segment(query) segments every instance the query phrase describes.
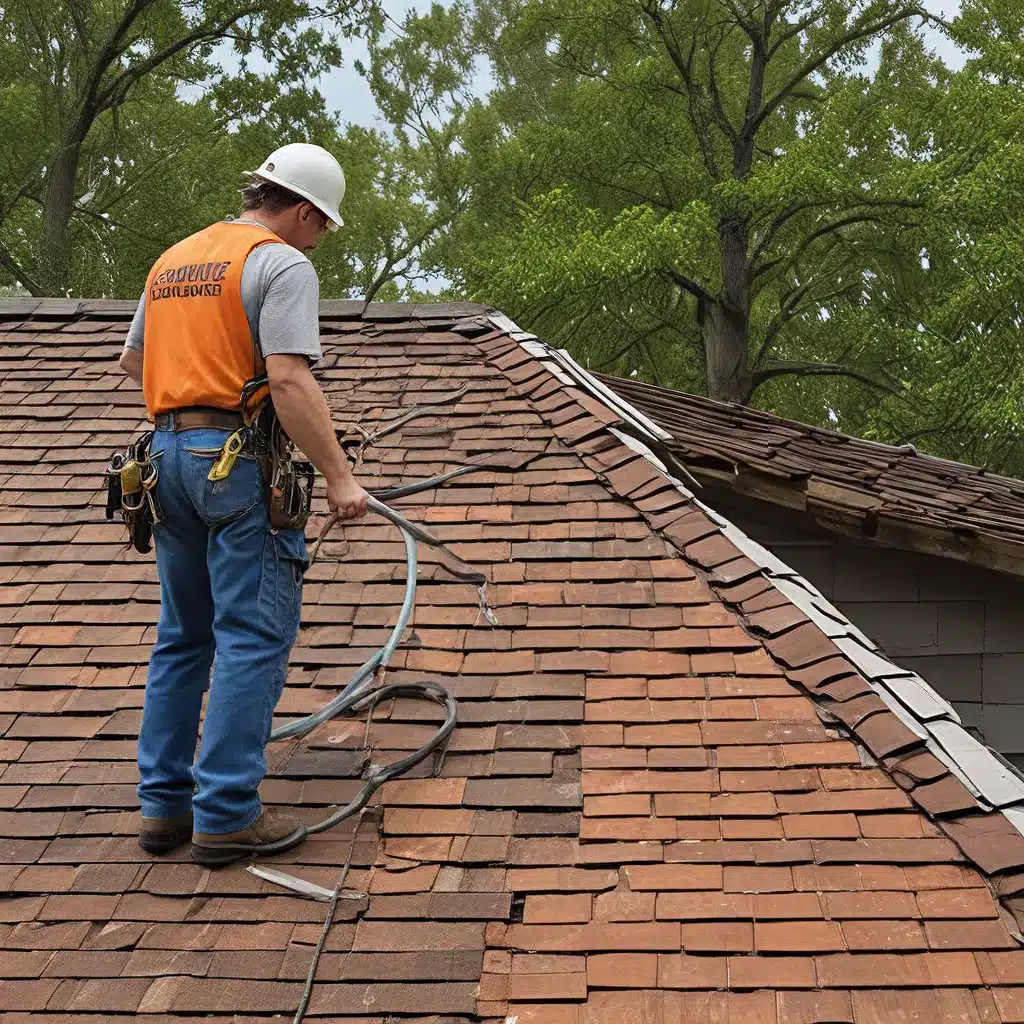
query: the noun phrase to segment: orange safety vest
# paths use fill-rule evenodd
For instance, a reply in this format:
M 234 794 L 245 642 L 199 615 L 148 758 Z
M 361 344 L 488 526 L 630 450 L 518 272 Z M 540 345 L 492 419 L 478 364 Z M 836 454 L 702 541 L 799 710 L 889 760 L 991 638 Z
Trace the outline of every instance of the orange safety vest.
M 187 238 L 167 250 L 153 266 L 147 280 L 144 329 L 143 392 L 149 416 L 185 407 L 200 406 L 236 411 L 240 408 L 240 393 L 243 385 L 262 369 L 262 359 L 253 338 L 241 297 L 241 279 L 245 260 L 256 247 L 283 240 L 261 225 L 219 222 Z

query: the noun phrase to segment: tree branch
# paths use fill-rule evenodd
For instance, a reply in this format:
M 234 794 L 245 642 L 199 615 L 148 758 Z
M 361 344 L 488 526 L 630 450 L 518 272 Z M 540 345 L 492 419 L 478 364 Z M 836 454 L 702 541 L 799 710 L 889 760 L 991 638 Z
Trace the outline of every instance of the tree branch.
M 752 121 L 748 120 L 743 129 L 744 134 L 751 137 L 756 133 L 764 122 L 802 81 L 818 70 L 832 57 L 841 50 L 859 40 L 873 35 L 886 29 L 899 22 L 915 16 L 928 18 L 928 13 L 917 6 L 904 9 L 889 17 L 854 28 L 836 40 L 822 52 L 806 60 L 791 77 L 767 103 Z
M 756 263 L 759 258 L 764 255 L 771 243 L 785 224 L 795 216 L 809 209 L 828 205 L 822 202 L 807 202 L 798 204 L 783 211 L 773 222 L 764 238 L 755 248 L 750 262 Z M 847 207 L 847 210 L 918 209 L 922 204 L 911 200 L 882 200 L 858 199 L 856 203 Z M 856 221 L 842 219 L 823 226 L 806 240 L 808 245 L 821 236 Z M 768 262 L 755 269 L 752 276 L 755 279 L 786 260 L 781 259 Z M 880 220 L 878 213 L 873 213 L 863 219 L 868 220 Z M 807 250 L 805 245 L 798 255 Z M 791 261 L 787 267 L 792 265 Z
M 617 183 L 613 181 L 606 181 L 588 174 L 579 173 L 575 176 L 576 180 L 607 189 L 624 193 L 636 200 L 664 210 L 669 213 L 676 212 L 677 207 L 666 199 L 664 200 L 656 198 L 627 185 Z M 661 183 L 664 190 L 664 180 Z
M 680 287 L 687 291 L 702 301 L 714 304 L 717 300 L 698 283 L 680 273 L 672 268 L 666 268 L 659 272 L 667 277 Z
M 769 379 L 782 376 L 837 376 L 853 379 L 873 388 L 895 395 L 900 393 L 897 389 L 864 373 L 836 364 L 799 361 L 793 360 L 775 362 L 754 373 L 751 388 L 746 400 L 747 402 L 757 389 Z
M 646 356 L 653 380 L 656 385 L 660 387 L 664 386 L 663 379 L 658 367 L 657 362 L 654 357 L 647 339 L 645 338 L 639 341 L 640 348 Z
M 773 240 L 784 225 L 795 216 L 809 209 L 819 206 L 824 206 L 828 203 L 811 201 L 796 204 L 782 211 L 774 220 L 766 232 L 764 237 L 754 248 L 751 258 L 751 263 L 755 265 L 767 250 Z M 775 264 L 766 264 L 765 266 L 755 269 L 752 276 L 756 279 L 759 275 Z
M 659 37 L 670 59 L 685 87 L 687 99 L 687 116 L 690 121 L 708 173 L 715 181 L 722 180 L 707 129 L 714 117 L 702 123 L 696 112 L 706 103 L 706 98 L 693 77 L 692 69 L 697 47 L 697 31 L 692 32 L 690 53 L 684 58 L 678 41 L 665 24 L 660 10 L 655 2 L 648 0 L 643 5 L 642 9 Z M 718 128 L 727 134 L 727 129 L 719 123 Z M 727 122 L 728 129 L 733 127 Z
M 116 220 L 111 217 L 76 204 L 73 208 L 75 212 L 88 216 L 110 227 L 123 230 L 155 245 L 165 246 L 169 243 L 167 239 L 160 239 L 142 232 L 132 225 Z
M 757 39 L 757 31 L 754 22 L 747 20 L 735 0 L 728 0 L 728 6 L 736 23 L 753 42 Z
M 821 277 L 815 277 L 788 295 L 781 304 L 779 313 L 775 316 L 765 331 L 765 335 L 751 365 L 756 368 L 760 366 L 771 349 L 785 325 L 801 312 L 801 305 L 811 294 L 815 286 L 821 282 Z M 859 280 L 854 279 L 851 283 L 819 295 L 813 295 L 814 301 L 820 305 L 831 299 L 836 298 L 860 286 Z M 836 276 L 852 262 L 849 258 L 842 266 L 832 271 L 828 276 Z
M 661 382 L 661 376 L 655 359 L 649 345 L 649 338 L 666 325 L 663 323 L 658 323 L 637 335 L 609 360 L 597 368 L 602 369 L 608 366 L 632 348 L 639 347 L 646 358 L 655 382 L 660 386 Z M 612 307 L 608 311 L 629 331 L 636 332 L 635 326 Z
M 715 64 L 719 50 L 724 42 L 726 34 L 723 30 L 714 46 L 708 48 L 708 84 L 715 121 L 726 136 L 734 143 L 737 138 L 737 131 L 727 115 L 719 88 L 715 71 Z
M 91 41 L 85 16 L 81 4 L 81 0 L 66 0 L 68 9 L 69 9 L 80 41 L 84 49 L 88 51 Z
M 196 43 L 216 40 L 223 37 L 226 32 L 239 21 L 255 13 L 258 8 L 247 8 L 233 13 L 229 19 L 216 24 L 204 24 L 169 46 L 144 60 L 130 66 L 96 97 L 96 114 L 120 105 L 127 98 L 127 94 L 135 83 L 165 62 Z
M 0 201 L 0 225 L 22 198 L 31 198 L 30 191 L 34 185 L 38 185 L 38 170 L 34 170 L 8 202 Z
M 859 223 L 873 222 L 881 219 L 878 212 L 860 212 L 830 222 L 820 227 L 805 238 L 790 257 L 781 263 L 782 269 L 769 278 L 769 282 L 776 279 L 797 265 L 802 257 L 814 242 L 829 234 L 836 234 L 843 228 Z M 754 278 L 759 276 L 755 270 Z
M 164 165 L 177 159 L 190 145 L 201 144 L 206 140 L 218 140 L 226 129 L 229 118 L 223 117 L 215 120 L 210 128 L 198 134 L 187 137 L 177 146 L 166 148 L 148 164 L 141 166 L 137 162 L 134 169 L 136 172 L 131 180 L 126 182 L 120 190 L 112 192 L 105 191 L 100 204 L 101 210 L 108 211 L 120 204 L 146 183 Z
M 780 48 L 787 42 L 807 29 L 822 16 L 820 11 L 809 15 L 792 26 L 778 38 L 772 46 L 768 49 L 767 57 L 769 61 L 773 58 Z
M 28 290 L 35 297 L 45 297 L 46 293 L 45 289 L 28 274 L 24 271 L 10 250 L 0 241 L 0 265 L 14 276 L 15 280 Z
M 367 289 L 363 297 L 366 302 L 371 302 L 382 287 L 390 280 L 397 261 L 393 256 L 387 254 L 384 264 Z
M 104 44 L 87 80 L 79 106 L 79 115 L 77 121 L 85 123 L 86 132 L 98 113 L 96 103 L 104 76 L 110 67 L 124 52 L 127 46 L 125 39 L 136 21 L 157 0 L 132 0 L 125 10 L 119 22 L 112 30 Z
M 374 297 L 387 282 L 394 277 L 397 265 L 403 260 L 409 258 L 416 249 L 424 244 L 432 235 L 441 230 L 454 219 L 455 213 L 451 212 L 432 219 L 424 230 L 417 236 L 408 240 L 406 244 L 397 252 L 387 254 L 385 264 L 377 274 L 367 290 L 365 297 L 366 301 L 372 301 Z
M 635 347 L 639 341 L 638 337 L 629 341 L 610 356 L 598 363 L 595 369 L 599 371 L 606 370 Z

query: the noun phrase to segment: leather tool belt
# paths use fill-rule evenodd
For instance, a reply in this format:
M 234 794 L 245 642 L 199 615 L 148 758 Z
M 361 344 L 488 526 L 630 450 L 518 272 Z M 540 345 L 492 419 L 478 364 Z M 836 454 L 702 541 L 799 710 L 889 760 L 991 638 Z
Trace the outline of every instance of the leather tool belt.
M 256 452 L 262 475 L 268 515 L 271 525 L 276 528 L 304 530 L 310 514 L 316 472 L 310 462 L 293 458 L 294 448 L 271 406 L 265 424 L 257 432 Z
M 208 427 L 231 430 L 232 434 L 226 439 L 221 453 L 208 474 L 210 481 L 222 480 L 230 475 L 239 454 L 244 451 L 254 454 L 260 467 L 268 516 L 271 526 L 276 529 L 304 529 L 309 517 L 315 476 L 313 464 L 294 458 L 294 447 L 277 418 L 270 396 L 268 377 L 264 375 L 252 378 L 243 388 L 240 397 L 241 413 L 198 406 L 181 409 L 156 416 L 156 427 L 180 431 Z
M 200 407 L 184 408 L 156 415 L 154 419 L 156 429 L 170 429 L 176 432 L 207 427 L 232 431 L 208 475 L 213 482 L 229 476 L 239 454 L 244 450 L 254 454 L 260 467 L 269 522 L 274 529 L 305 529 L 310 513 L 316 471 L 310 462 L 294 458 L 294 446 L 282 427 L 271 402 L 268 381 L 265 375 L 248 381 L 242 392 L 242 412 Z M 107 467 L 107 520 L 119 512 L 129 532 L 129 545 L 142 554 L 151 551 L 153 526 L 161 521 L 162 515 L 154 493 L 158 472 L 149 455 L 153 433 L 149 432 L 122 452 L 115 453 Z
M 170 429 L 177 432 L 203 428 L 225 429 L 233 431 L 244 427 L 244 421 L 241 413 L 212 408 L 198 406 L 173 410 L 169 412 L 158 414 L 155 418 L 155 426 L 159 429 Z
M 106 519 L 111 520 L 119 512 L 128 532 L 128 545 L 144 555 L 151 550 L 153 526 L 161 521 L 162 515 L 154 493 L 159 473 L 150 456 L 152 432 L 147 432 L 124 451 L 113 454 L 106 471 L 107 487 Z

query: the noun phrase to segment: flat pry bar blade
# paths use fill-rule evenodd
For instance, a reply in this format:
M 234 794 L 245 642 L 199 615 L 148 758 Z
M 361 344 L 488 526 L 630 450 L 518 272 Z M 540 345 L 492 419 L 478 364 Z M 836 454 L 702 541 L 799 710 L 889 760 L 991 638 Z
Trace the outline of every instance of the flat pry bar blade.
M 333 891 L 306 880 L 271 869 L 263 868 L 250 864 L 247 869 L 253 875 L 299 894 L 321 902 L 329 902 L 333 896 Z M 365 898 L 365 894 L 351 891 L 340 893 L 339 898 L 353 900 Z

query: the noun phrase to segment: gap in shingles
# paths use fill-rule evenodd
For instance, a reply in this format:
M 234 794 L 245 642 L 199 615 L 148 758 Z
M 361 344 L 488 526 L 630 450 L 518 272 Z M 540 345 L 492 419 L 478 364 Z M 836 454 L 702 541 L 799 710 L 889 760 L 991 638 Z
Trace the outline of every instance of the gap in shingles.
M 508 920 L 512 923 L 523 923 L 524 918 L 526 895 L 519 893 L 513 893 Z

